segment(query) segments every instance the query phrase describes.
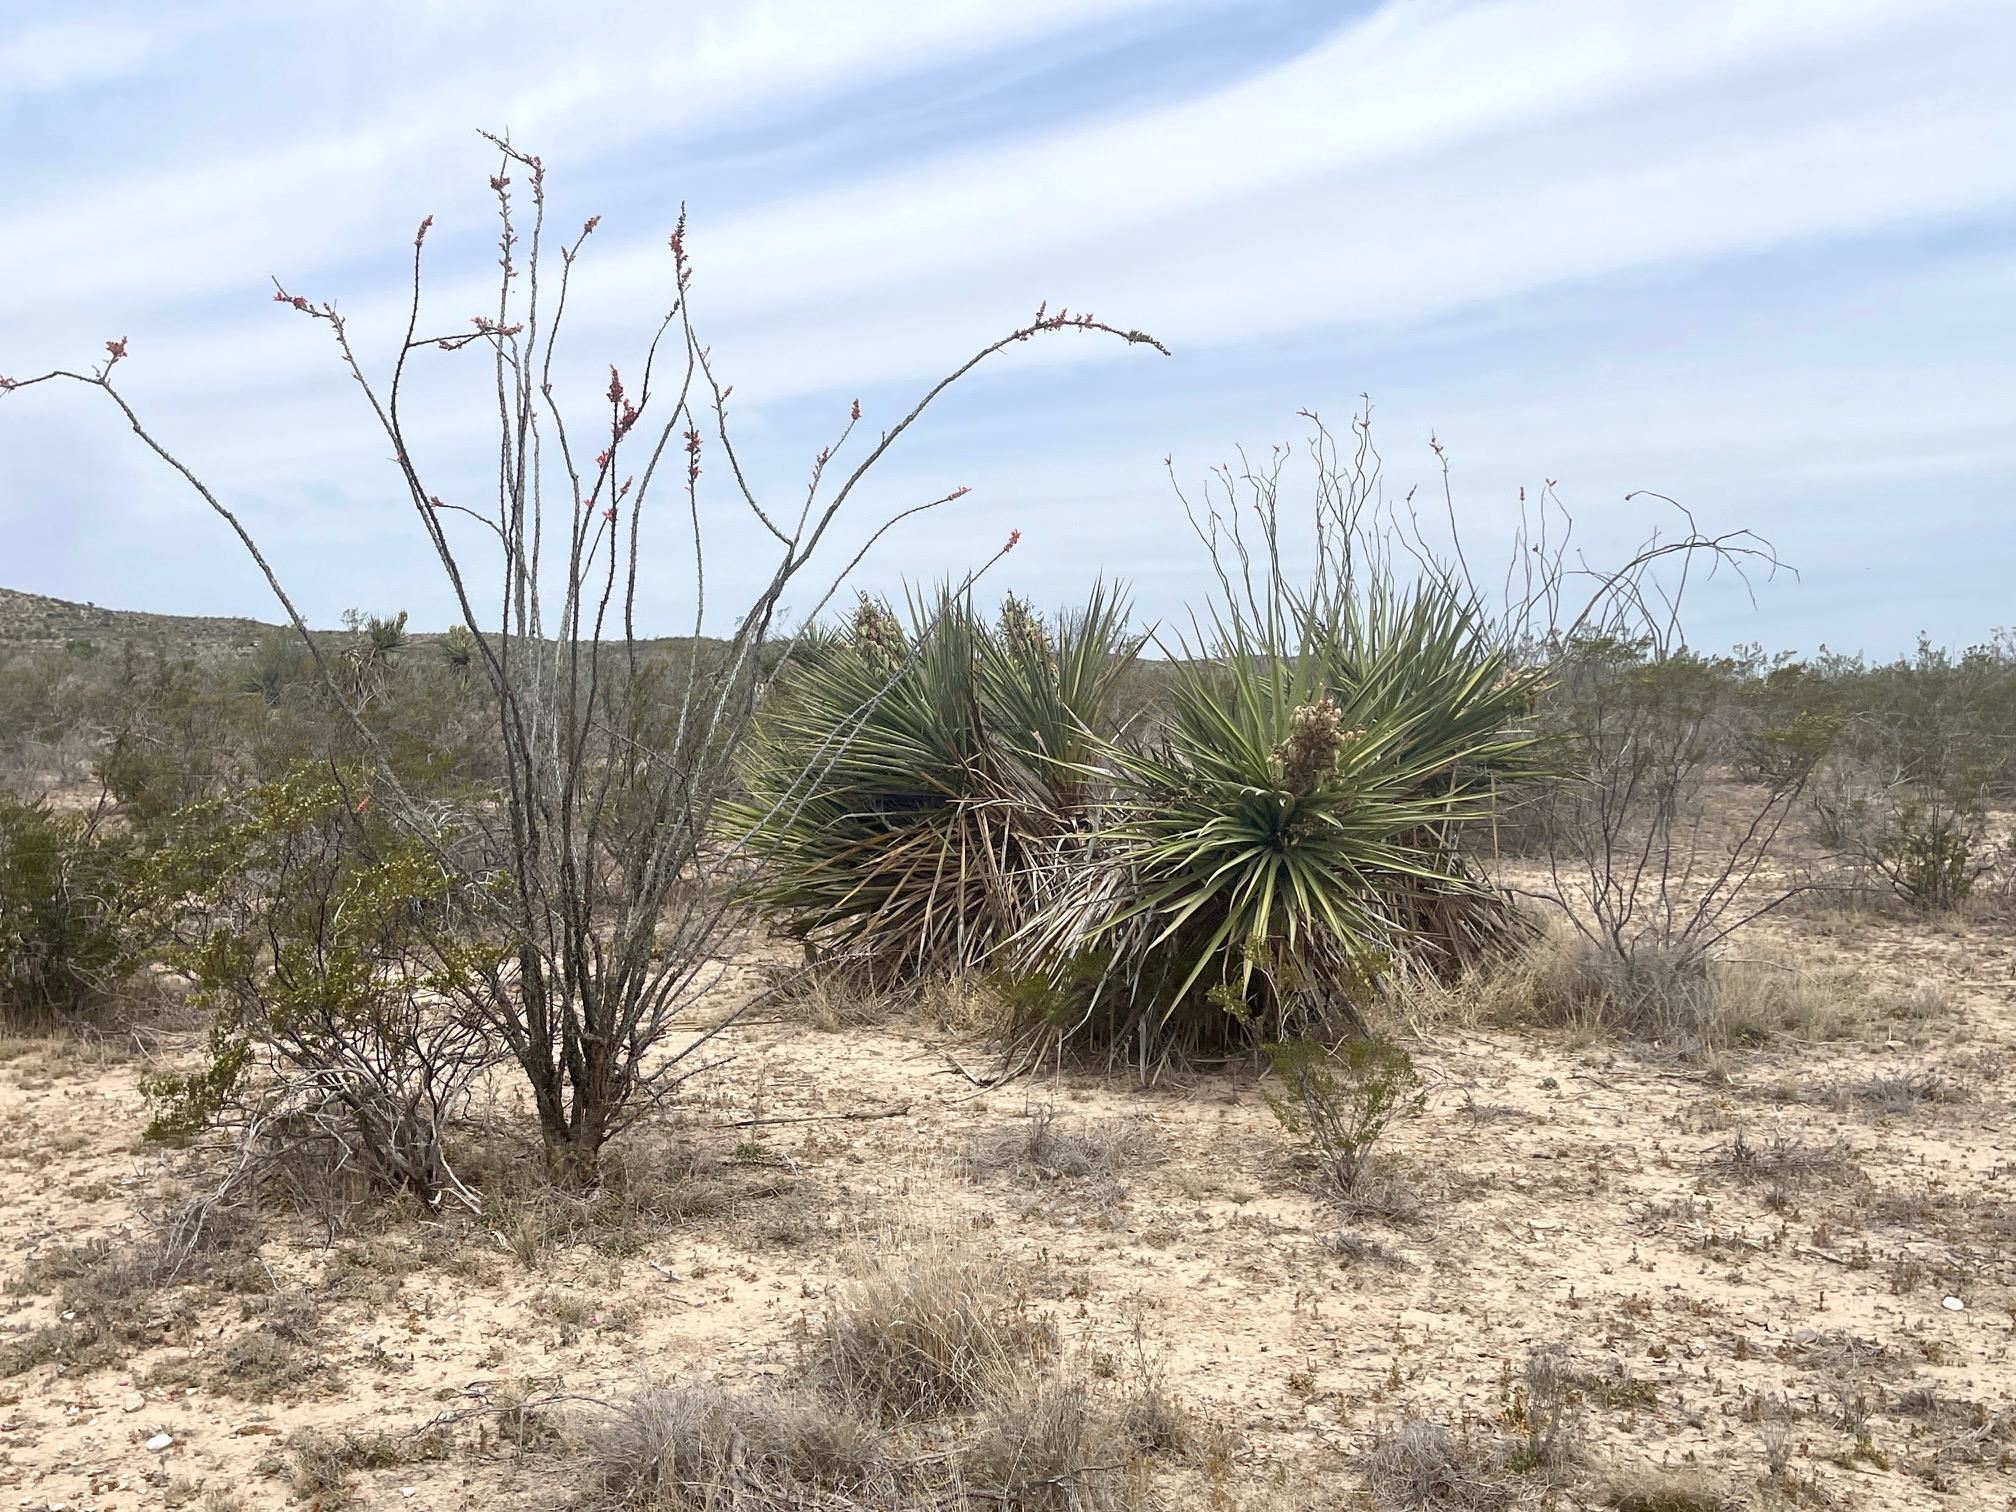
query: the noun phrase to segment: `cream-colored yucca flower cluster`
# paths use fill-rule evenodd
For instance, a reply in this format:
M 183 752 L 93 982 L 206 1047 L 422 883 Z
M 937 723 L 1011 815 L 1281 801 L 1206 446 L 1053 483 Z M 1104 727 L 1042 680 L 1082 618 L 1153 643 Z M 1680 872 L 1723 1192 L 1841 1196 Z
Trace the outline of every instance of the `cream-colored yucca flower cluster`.
M 1041 616 L 1035 612 L 1026 600 L 1009 593 L 1004 599 L 998 618 L 998 629 L 1004 643 L 1015 653 L 1043 660 L 1054 670 L 1056 666 L 1054 648 L 1047 628 Z
M 1308 796 L 1335 770 L 1345 749 L 1363 736 L 1361 731 L 1343 729 L 1340 710 L 1334 699 L 1326 697 L 1314 703 L 1298 705 L 1291 715 L 1290 734 L 1272 751 L 1272 762 L 1284 789 L 1297 796 Z
M 865 651 L 884 660 L 895 661 L 901 658 L 905 650 L 905 638 L 899 622 L 890 610 L 864 592 L 860 594 L 852 616 L 851 631 L 855 642 Z

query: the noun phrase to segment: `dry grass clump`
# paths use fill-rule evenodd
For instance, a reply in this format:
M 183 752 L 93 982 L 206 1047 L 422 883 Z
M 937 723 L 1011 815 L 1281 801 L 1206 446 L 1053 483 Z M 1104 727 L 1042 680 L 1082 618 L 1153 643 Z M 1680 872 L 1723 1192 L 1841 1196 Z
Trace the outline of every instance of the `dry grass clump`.
M 287 1441 L 290 1454 L 287 1470 L 290 1485 L 296 1496 L 314 1508 L 332 1511 L 355 1504 L 351 1481 L 356 1472 L 388 1469 L 447 1459 L 454 1449 L 451 1439 L 439 1429 L 427 1428 L 411 1433 L 304 1430 Z
M 272 1282 L 249 1258 L 250 1237 L 237 1222 L 219 1221 L 207 1246 L 180 1259 L 158 1241 L 118 1245 L 102 1239 L 56 1248 L 32 1259 L 7 1289 L 16 1294 L 59 1294 L 59 1319 L 0 1342 L 0 1380 L 47 1363 L 63 1374 L 76 1374 L 117 1365 L 141 1350 L 178 1340 L 196 1322 L 192 1289 L 204 1286 L 218 1292 L 250 1293 L 269 1288 Z
M 741 1395 L 700 1379 L 648 1389 L 593 1416 L 581 1435 L 592 1479 L 591 1503 L 603 1507 L 709 1509 L 748 1506 L 796 1506 L 819 1494 L 847 1495 L 880 1503 L 896 1494 L 883 1431 L 842 1406 L 813 1394 Z
M 1494 1508 L 1507 1504 L 1511 1489 L 1492 1471 L 1487 1452 L 1466 1436 L 1460 1438 L 1441 1424 L 1422 1418 L 1409 1418 L 1378 1436 L 1362 1463 L 1372 1494 L 1384 1505 L 1414 1509 L 1453 1509 Z
M 922 1253 L 869 1266 L 844 1287 L 828 1311 L 817 1347 L 825 1375 L 839 1395 L 869 1417 L 893 1422 L 969 1409 L 1000 1382 L 1054 1349 L 1055 1326 L 1032 1311 L 1027 1300 L 1010 1287 L 1000 1268 L 975 1254 L 942 1244 L 927 1246 Z
M 136 1381 L 150 1390 L 198 1388 L 222 1396 L 253 1402 L 296 1399 L 332 1383 L 330 1362 L 314 1342 L 319 1310 L 312 1299 L 300 1293 L 249 1299 L 242 1314 L 256 1325 L 233 1336 L 220 1348 L 201 1348 L 154 1363 Z
M 1411 975 L 1392 990 L 1393 1005 L 1409 1023 L 1489 1024 L 1565 1029 L 1579 1034 L 1613 1036 L 1679 1056 L 1700 1058 L 1784 1040 L 1829 1041 L 1850 1037 L 1865 1028 L 1871 1013 L 1862 990 L 1847 973 L 1817 973 L 1769 955 L 1718 956 L 1642 943 L 1627 953 L 1609 950 L 1561 923 L 1540 931 L 1527 947 L 1473 966 L 1449 982 Z
M 1605 1490 L 1606 1502 L 1618 1512 L 1733 1512 L 1739 1504 L 1695 1473 L 1661 1470 L 1636 1470 L 1612 1478 Z
M 1971 1093 L 1962 1082 L 1933 1071 L 1876 1076 L 1837 1091 L 1836 1104 L 1844 1108 L 1858 1105 L 1876 1117 L 1901 1116 L 1929 1106 L 1949 1106 L 1970 1101 Z
M 1229 1448 L 1229 1439 L 1220 1430 L 1204 1425 L 1193 1411 L 1168 1388 L 1161 1372 L 1137 1338 L 1133 1378 L 1113 1409 L 1113 1426 L 1121 1442 L 1137 1454 L 1189 1460 Z
M 1849 1180 L 1861 1173 L 1846 1142 L 1838 1137 L 1822 1145 L 1812 1145 L 1779 1131 L 1763 1142 L 1753 1142 L 1746 1131 L 1739 1129 L 1731 1141 L 1710 1160 L 1710 1168 L 1747 1184 L 1768 1182 L 1781 1186 Z
M 894 983 L 881 979 L 864 963 L 844 959 L 809 967 L 795 967 L 775 974 L 768 992 L 779 1013 L 825 1032 L 878 1027 L 899 1022 L 919 1022 L 960 1034 L 997 1035 L 1011 1027 L 1015 1010 L 1005 995 L 984 976 L 971 972 L 938 972 Z
M 1079 1122 L 1063 1118 L 1053 1103 L 1030 1103 L 1021 1125 L 979 1140 L 969 1162 L 975 1172 L 1007 1171 L 1034 1180 L 1092 1180 L 1104 1187 L 1118 1187 L 1122 1176 L 1165 1159 L 1161 1136 L 1153 1124 L 1142 1118 L 1116 1118 Z
M 780 1016 L 801 1021 L 823 1032 L 878 1027 L 902 1016 L 909 1007 L 907 990 L 889 988 L 863 967 L 844 963 L 794 968 L 774 974 L 769 992 Z
M 927 1429 L 884 1427 L 827 1392 L 802 1389 L 740 1393 L 703 1380 L 653 1387 L 596 1413 L 579 1432 L 590 1475 L 589 1507 L 714 1512 L 718 1509 L 841 1506 L 897 1509 L 1006 1507 L 1021 1512 L 1090 1512 L 1129 1505 L 1129 1481 L 1120 1474 L 1133 1451 L 1122 1419 L 1107 1411 L 1093 1382 L 1081 1372 L 1009 1371 L 990 1377 L 972 1413 Z
M 727 1161 L 674 1136 L 638 1134 L 614 1143 L 602 1152 L 599 1185 L 587 1192 L 570 1192 L 550 1182 L 536 1152 L 491 1144 L 477 1146 L 457 1169 L 484 1194 L 483 1224 L 527 1269 L 539 1265 L 548 1250 L 585 1247 L 613 1256 L 635 1255 L 661 1241 L 666 1231 L 704 1220 L 717 1223 L 792 1194 L 796 1185 L 789 1173 L 748 1162 Z
M 700 1379 L 652 1387 L 585 1416 L 576 1432 L 592 1474 L 589 1507 L 691 1509 L 869 1506 L 892 1509 L 1016 1509 L 1020 1512 L 1088 1512 L 1132 1506 L 1151 1457 L 1191 1456 L 1208 1438 L 1143 1357 L 1127 1372 L 1106 1356 L 1059 1349 L 1053 1325 L 1004 1282 L 1000 1269 L 940 1238 L 926 1238 L 910 1254 L 869 1264 L 836 1296 L 817 1332 L 800 1382 L 744 1391 Z
M 1534 1350 L 1514 1384 L 1509 1381 L 1503 1422 L 1519 1431 L 1502 1439 L 1472 1435 L 1467 1426 L 1459 1433 L 1429 1419 L 1411 1417 L 1380 1433 L 1362 1459 L 1362 1469 L 1378 1504 L 1430 1512 L 1477 1512 L 1510 1506 L 1536 1491 L 1563 1485 L 1582 1460 L 1582 1399 L 1576 1384 L 1582 1379 L 1558 1346 Z
M 1992 1409 L 1981 1402 L 1941 1398 L 1933 1386 L 1912 1387 L 1886 1404 L 1890 1416 L 1911 1419 L 1910 1449 L 1900 1466 L 1935 1491 L 1946 1495 L 1958 1490 L 1953 1472 L 1962 1467 L 1992 1466 L 2005 1471 L 2016 1467 L 2016 1409 Z
M 1122 1488 L 1115 1475 L 1127 1458 L 1114 1421 L 1103 1411 L 1089 1380 L 1080 1374 L 1045 1372 L 1008 1376 L 998 1386 L 959 1458 L 959 1475 L 969 1496 L 977 1492 L 986 1503 L 1039 1512 L 1073 1512 L 1121 1505 Z

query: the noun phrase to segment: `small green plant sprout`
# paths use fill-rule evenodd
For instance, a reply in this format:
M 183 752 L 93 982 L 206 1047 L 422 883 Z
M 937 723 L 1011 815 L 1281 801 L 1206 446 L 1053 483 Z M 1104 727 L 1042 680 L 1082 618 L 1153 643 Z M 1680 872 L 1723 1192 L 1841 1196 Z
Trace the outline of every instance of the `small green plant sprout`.
M 1371 1168 L 1374 1147 L 1396 1119 L 1418 1111 L 1424 1099 L 1408 1052 L 1388 1040 L 1368 1035 L 1351 1038 L 1333 1052 L 1312 1039 L 1300 1038 L 1266 1045 L 1272 1072 L 1284 1084 L 1281 1092 L 1265 1092 L 1266 1104 L 1289 1133 L 1307 1139 L 1324 1177 L 1338 1195 L 1349 1199 L 1361 1189 Z

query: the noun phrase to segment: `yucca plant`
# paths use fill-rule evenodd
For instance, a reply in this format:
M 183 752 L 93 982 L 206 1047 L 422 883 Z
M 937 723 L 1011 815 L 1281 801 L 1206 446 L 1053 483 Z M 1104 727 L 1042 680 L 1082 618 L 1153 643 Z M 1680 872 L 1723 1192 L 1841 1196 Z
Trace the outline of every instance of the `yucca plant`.
M 1304 596 L 1278 591 L 1252 613 L 1231 604 L 1202 627 L 1169 668 L 1170 708 L 1153 743 L 1104 742 L 1093 778 L 1111 788 L 1096 856 L 1028 937 L 1053 986 L 1047 1007 L 1063 1028 L 1136 1053 L 1144 1068 L 1167 1055 L 1337 1034 L 1356 1025 L 1358 1007 L 1395 960 L 1458 963 L 1519 927 L 1506 899 L 1482 881 L 1457 844 L 1464 825 L 1489 815 L 1494 774 L 1531 763 L 1536 740 L 1521 727 L 1534 690 L 1455 589 L 1435 579 L 1402 590 L 1383 578 L 1368 589 L 1334 577 Z
M 744 772 L 748 797 L 729 815 L 758 859 L 757 894 L 787 931 L 805 941 L 809 954 L 845 956 L 884 982 L 978 965 L 1026 927 L 1070 848 L 1084 844 L 1087 771 L 1093 739 L 1113 734 L 1114 691 L 1138 643 L 1129 637 L 1125 596 L 1098 586 L 1081 610 L 1048 624 L 1012 597 L 994 626 L 981 619 L 967 594 L 946 590 L 911 601 L 907 630 L 888 606 L 864 598 L 843 633 L 818 638 L 771 690 Z

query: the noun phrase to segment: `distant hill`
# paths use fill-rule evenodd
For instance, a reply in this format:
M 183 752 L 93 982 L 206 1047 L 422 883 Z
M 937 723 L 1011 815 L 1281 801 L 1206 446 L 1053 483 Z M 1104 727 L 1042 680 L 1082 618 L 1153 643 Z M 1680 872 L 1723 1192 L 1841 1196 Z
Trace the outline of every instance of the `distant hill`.
M 60 647 L 75 640 L 103 646 L 128 641 L 159 641 L 182 647 L 207 646 L 231 649 L 252 647 L 275 626 L 252 619 L 169 615 L 113 609 L 0 588 L 0 648 L 13 649 L 41 646 Z
M 73 642 L 87 642 L 102 650 L 128 642 L 159 644 L 178 650 L 206 648 L 224 651 L 252 650 L 264 636 L 283 626 L 247 618 L 167 615 L 140 611 L 109 609 L 0 587 L 0 653 L 43 647 L 60 648 Z M 640 648 L 665 652 L 681 650 L 690 643 L 686 637 L 639 638 Z M 409 629 L 410 643 L 424 646 L 440 639 L 440 632 Z M 346 640 L 349 633 L 340 629 L 317 629 L 317 641 Z

